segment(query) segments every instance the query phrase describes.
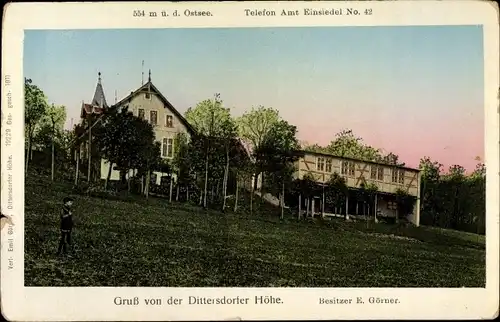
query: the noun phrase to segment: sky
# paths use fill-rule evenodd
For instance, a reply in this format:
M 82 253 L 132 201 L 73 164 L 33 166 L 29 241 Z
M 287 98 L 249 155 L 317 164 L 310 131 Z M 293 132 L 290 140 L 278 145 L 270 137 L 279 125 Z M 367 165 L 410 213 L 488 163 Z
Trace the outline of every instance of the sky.
M 275 108 L 286 121 L 297 126 L 299 140 L 326 146 L 342 129 L 350 129 L 367 144 L 397 154 L 407 166 L 417 167 L 421 158 L 427 155 L 447 167 L 456 163 L 472 171 L 477 157 L 484 158 L 484 94 L 483 39 L 481 26 L 393 26 L 387 27 L 232 28 L 75 30 L 30 30 L 25 33 L 23 66 L 24 74 L 43 90 L 51 103 L 67 106 L 66 128 L 78 122 L 81 103 L 92 101 L 98 72 L 102 72 L 102 82 L 108 104 L 114 103 L 142 85 L 142 71 L 146 82 L 151 68 L 152 82 L 181 113 L 219 92 L 226 107 L 231 107 L 233 115 L 238 116 L 258 105 Z

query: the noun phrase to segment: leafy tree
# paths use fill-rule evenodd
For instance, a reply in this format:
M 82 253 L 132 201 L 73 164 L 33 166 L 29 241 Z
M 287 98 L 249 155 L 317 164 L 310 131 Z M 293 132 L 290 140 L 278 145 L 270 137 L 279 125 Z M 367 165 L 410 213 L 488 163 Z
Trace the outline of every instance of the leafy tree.
M 110 163 L 106 183 L 109 179 L 114 165 L 120 170 L 120 178 L 123 183 L 126 179 L 126 175 L 132 169 L 136 169 L 144 172 L 148 172 L 159 163 L 160 155 L 160 149 L 159 144 L 155 142 L 155 137 L 152 125 L 124 109 L 109 114 L 106 118 L 102 131 L 97 137 L 102 155 Z
M 260 148 L 266 136 L 270 132 L 272 128 L 280 119 L 279 112 L 276 110 L 271 108 L 267 108 L 263 106 L 259 106 L 250 110 L 237 119 L 238 131 L 240 136 L 250 148 L 251 151 L 255 151 Z M 254 189 L 257 189 L 258 178 L 263 169 L 263 161 L 257 158 L 256 157 L 255 164 Z
M 53 104 L 46 109 L 46 113 L 40 122 L 42 125 L 45 120 L 46 127 L 50 130 L 51 152 L 51 180 L 54 181 L 55 163 L 55 149 L 58 133 L 62 140 L 63 127 L 66 117 L 66 111 L 64 106 L 56 106 Z
M 25 167 L 25 170 L 27 173 L 29 161 L 31 153 L 34 133 L 37 126 L 39 122 L 45 114 L 45 112 L 48 107 L 47 99 L 44 93 L 37 85 L 33 84 L 31 79 L 25 78 L 24 90 L 25 92 L 24 98 L 25 108 L 25 136 L 27 140 L 27 147 Z
M 345 178 L 341 176 L 336 172 L 334 172 L 329 179 L 326 184 L 325 195 L 325 201 L 328 205 L 334 209 L 341 208 L 345 203 L 346 196 L 348 192 L 348 187 L 347 187 Z
M 317 144 L 307 145 L 303 148 L 308 151 L 330 154 L 341 157 L 348 157 L 362 160 L 378 162 L 393 165 L 404 165 L 404 163 L 400 162 L 398 156 L 391 152 L 385 155 L 383 154 L 382 150 L 370 146 L 364 143 L 362 139 L 354 134 L 352 130 L 343 130 L 335 135 L 335 139 L 331 141 L 329 145 L 324 147 Z
M 277 191 L 281 191 L 280 195 L 281 205 L 281 215 L 283 218 L 283 204 L 285 188 L 290 185 L 293 180 L 292 175 L 295 170 L 293 164 L 298 158 L 297 152 L 299 145 L 296 135 L 296 127 L 283 120 L 281 120 L 272 126 L 271 130 L 266 134 L 261 144 L 255 151 L 256 159 L 262 160 L 263 170 L 270 175 L 271 190 Z
M 401 189 L 396 190 L 397 215 L 397 219 L 402 219 L 404 218 L 413 211 L 416 200 L 416 198 L 408 194 L 405 190 Z
M 185 114 L 186 119 L 192 124 L 198 134 L 197 140 L 202 139 L 203 143 L 204 158 L 204 163 L 205 167 L 204 172 L 203 205 L 206 209 L 208 198 L 207 200 L 209 180 L 213 191 L 215 180 L 219 183 L 223 176 L 224 168 L 220 166 L 225 164 L 224 160 L 224 155 L 220 153 L 220 144 L 217 146 L 219 139 L 224 137 L 227 133 L 227 124 L 233 123 L 232 121 L 229 109 L 224 107 L 220 99 L 220 95 L 216 94 L 213 100 L 205 100 L 197 104 L 196 107 L 188 109 Z M 191 159 L 194 162 L 201 162 L 202 160 Z M 209 179 L 209 172 L 213 174 Z M 195 165 L 195 168 L 200 168 L 199 165 Z M 199 146 L 199 142 L 194 143 Z

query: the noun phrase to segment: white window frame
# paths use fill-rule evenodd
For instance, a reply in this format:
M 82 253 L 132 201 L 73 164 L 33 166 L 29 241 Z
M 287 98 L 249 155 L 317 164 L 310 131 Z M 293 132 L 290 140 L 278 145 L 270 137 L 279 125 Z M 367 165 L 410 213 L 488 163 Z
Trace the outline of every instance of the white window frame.
M 355 163 L 351 161 L 349 161 L 348 164 L 348 175 L 352 177 L 356 176 L 355 175 L 356 170 L 355 167 Z
M 377 173 L 377 180 L 380 181 L 384 181 L 385 172 L 384 174 L 384 172 L 385 170 L 383 166 L 378 166 Z
M 333 160 L 331 158 L 327 158 L 325 161 L 325 172 L 330 173 L 332 172 L 333 166 Z
M 174 138 L 168 137 L 162 139 L 161 151 L 162 153 L 161 154 L 162 158 L 168 159 L 172 159 L 174 154 Z M 170 151 L 169 148 L 169 142 L 170 144 Z M 169 157 L 169 151 L 171 155 Z
M 325 166 L 325 158 L 323 157 L 317 157 L 317 164 L 316 162 L 317 167 L 317 171 L 319 171 L 324 172 Z

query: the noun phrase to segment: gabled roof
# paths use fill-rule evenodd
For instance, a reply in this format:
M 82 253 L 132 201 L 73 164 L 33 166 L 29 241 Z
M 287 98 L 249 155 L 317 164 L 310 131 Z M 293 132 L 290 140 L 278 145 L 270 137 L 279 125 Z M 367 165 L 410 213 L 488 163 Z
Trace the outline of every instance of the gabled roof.
M 109 107 L 107 104 L 104 93 L 101 81 L 101 74 L 99 71 L 98 76 L 98 80 L 93 98 L 91 104 L 82 103 L 81 114 L 81 118 L 85 118 L 88 115 L 92 114 L 99 115 L 103 113 L 103 111 Z
M 117 107 L 121 105 L 126 102 L 128 102 L 139 93 L 144 93 L 148 92 L 156 94 L 160 99 L 164 105 L 170 109 L 179 119 L 183 124 L 192 134 L 196 132 L 193 126 L 185 119 L 181 113 L 177 111 L 177 110 L 153 84 L 150 79 L 146 84 L 143 85 L 115 104 L 114 107 Z
M 314 155 L 319 156 L 331 157 L 339 159 L 343 159 L 349 161 L 361 162 L 370 164 L 383 166 L 396 168 L 403 169 L 416 172 L 420 172 L 421 170 L 416 168 L 406 167 L 408 166 L 394 165 L 382 162 L 378 162 L 348 157 L 335 155 L 333 154 L 320 152 L 316 152 L 307 150 L 298 150 L 300 151 L 296 151 L 297 155 L 301 157 L 302 157 L 306 154 Z
M 97 105 L 82 103 L 81 114 L 81 118 L 83 118 L 87 117 L 85 116 L 90 114 L 99 115 L 103 114 L 104 110 L 105 109 Z

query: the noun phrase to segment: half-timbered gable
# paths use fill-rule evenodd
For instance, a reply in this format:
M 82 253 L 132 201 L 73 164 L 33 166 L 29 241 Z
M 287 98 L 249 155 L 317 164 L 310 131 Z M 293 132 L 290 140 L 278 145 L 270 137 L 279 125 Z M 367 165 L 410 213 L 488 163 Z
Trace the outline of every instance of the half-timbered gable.
M 409 220 L 418 225 L 420 213 L 419 209 L 420 205 L 420 170 L 412 168 L 385 164 L 314 152 L 306 151 L 301 151 L 296 166 L 295 178 L 302 179 L 305 175 L 312 176 L 317 183 L 321 185 L 326 184 L 335 172 L 345 179 L 346 184 L 349 189 L 354 190 L 360 189 L 362 186 L 373 185 L 377 186 L 377 203 L 373 205 L 380 216 L 389 217 L 397 217 L 395 202 L 395 196 L 398 190 L 402 190 L 411 196 L 415 197 L 417 201 L 413 213 L 409 216 Z M 352 213 L 352 209 L 348 208 L 345 212 Z M 354 212 L 358 213 L 357 204 Z

